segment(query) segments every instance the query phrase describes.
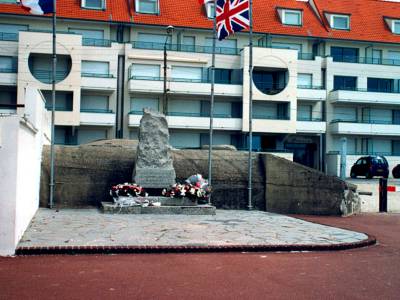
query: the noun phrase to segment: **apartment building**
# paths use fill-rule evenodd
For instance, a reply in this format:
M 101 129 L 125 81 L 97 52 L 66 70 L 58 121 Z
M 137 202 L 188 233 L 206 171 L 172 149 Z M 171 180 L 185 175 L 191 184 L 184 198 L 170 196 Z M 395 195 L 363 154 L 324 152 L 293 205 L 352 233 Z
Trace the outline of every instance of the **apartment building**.
M 362 154 L 384 154 L 392 165 L 400 160 L 400 0 L 384 0 L 325 1 L 317 0 L 274 0 L 267 4 L 262 0 L 253 0 L 254 10 L 253 130 L 254 135 L 252 148 L 256 151 L 283 152 L 293 153 L 294 161 L 338 175 L 341 138 L 347 137 L 348 166 Z M 56 143 L 74 145 L 106 138 L 136 138 L 143 108 L 147 107 L 166 113 L 170 129 L 170 143 L 177 148 L 198 148 L 209 143 L 208 133 L 210 104 L 213 10 L 212 3 L 203 8 L 196 0 L 177 1 L 167 0 L 58 0 L 57 55 Z M 51 16 L 30 16 L 15 0 L 0 0 L 0 113 L 19 113 L 11 104 L 23 104 L 25 88 L 29 83 L 39 87 L 46 99 L 51 99 Z M 215 144 L 231 144 L 240 149 L 248 149 L 249 97 L 249 37 L 247 33 L 240 33 L 217 44 L 216 52 L 215 119 Z M 166 87 L 164 90 L 164 70 L 166 74 Z M 167 30 L 167 26 L 173 26 L 173 30 Z

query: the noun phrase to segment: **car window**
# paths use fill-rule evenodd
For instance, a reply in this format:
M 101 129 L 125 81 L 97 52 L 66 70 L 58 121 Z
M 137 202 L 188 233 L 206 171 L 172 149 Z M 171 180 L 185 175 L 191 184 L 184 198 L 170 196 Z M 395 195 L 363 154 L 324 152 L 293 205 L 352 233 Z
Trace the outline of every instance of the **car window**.
M 361 165 L 363 160 L 361 159 L 359 159 L 356 163 L 357 165 Z

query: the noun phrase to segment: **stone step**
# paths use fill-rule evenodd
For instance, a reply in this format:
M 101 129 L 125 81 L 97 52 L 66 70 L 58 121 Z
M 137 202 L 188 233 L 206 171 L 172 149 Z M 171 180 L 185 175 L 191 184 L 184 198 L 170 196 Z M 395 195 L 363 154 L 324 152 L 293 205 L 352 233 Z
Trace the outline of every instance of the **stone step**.
M 216 207 L 209 205 L 202 205 L 180 206 L 149 206 L 145 207 L 137 206 L 130 206 L 120 207 L 113 203 L 109 202 L 102 202 L 102 209 L 103 213 L 112 214 L 169 214 L 192 215 L 216 215 Z M 169 199 L 175 199 L 174 197 Z

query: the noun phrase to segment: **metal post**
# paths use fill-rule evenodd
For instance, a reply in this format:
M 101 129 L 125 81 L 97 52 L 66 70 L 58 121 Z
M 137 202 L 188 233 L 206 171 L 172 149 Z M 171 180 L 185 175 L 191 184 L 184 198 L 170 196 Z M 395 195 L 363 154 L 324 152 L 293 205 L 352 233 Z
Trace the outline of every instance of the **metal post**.
M 345 137 L 344 136 L 341 140 L 341 148 L 340 167 L 340 178 L 343 180 L 347 179 L 346 178 L 346 165 L 347 147 L 347 138 Z
M 166 46 L 168 38 L 168 35 L 164 44 L 163 60 L 164 60 L 163 86 L 163 114 L 167 115 L 167 50 Z
M 379 181 L 379 212 L 387 212 L 387 196 L 388 190 L 387 192 L 388 179 L 386 178 L 380 178 Z
M 213 139 L 213 129 L 214 107 L 214 102 L 215 94 L 214 90 L 215 84 L 215 63 L 216 57 L 215 53 L 216 49 L 216 39 L 217 35 L 216 28 L 216 6 L 217 0 L 214 0 L 213 24 L 213 35 L 212 54 L 211 77 L 211 88 L 210 111 L 210 115 L 209 138 L 209 142 L 208 165 L 208 182 L 210 187 L 212 187 L 212 159 Z M 208 204 L 211 204 L 211 195 L 208 199 Z
M 50 161 L 50 188 L 49 207 L 53 209 L 54 201 L 54 195 L 55 185 L 54 176 L 55 172 L 54 169 L 55 151 L 54 147 L 55 137 L 55 116 L 56 94 L 56 69 L 57 65 L 56 44 L 56 0 L 53 0 L 53 15 L 52 22 L 53 20 L 52 47 L 52 100 L 51 123 L 51 138 Z
M 253 209 L 252 202 L 252 144 L 252 137 L 253 133 L 252 123 L 253 113 L 252 96 L 253 72 L 253 31 L 252 8 L 252 0 L 249 0 L 249 17 L 250 21 L 249 36 L 249 142 L 248 140 L 249 145 L 248 166 L 248 208 L 249 210 Z

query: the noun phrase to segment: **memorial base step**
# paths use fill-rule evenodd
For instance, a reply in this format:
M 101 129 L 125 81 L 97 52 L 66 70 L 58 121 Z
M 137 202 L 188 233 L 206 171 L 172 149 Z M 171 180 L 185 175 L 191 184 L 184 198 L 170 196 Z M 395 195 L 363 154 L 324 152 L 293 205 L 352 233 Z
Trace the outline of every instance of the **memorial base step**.
M 140 206 L 122 206 L 122 207 L 110 202 L 102 202 L 102 209 L 103 213 L 112 214 L 152 214 L 189 215 L 216 215 L 216 207 L 209 205 L 201 205 L 179 206 L 169 206 L 165 205 L 159 206 L 148 206 L 144 207 Z

